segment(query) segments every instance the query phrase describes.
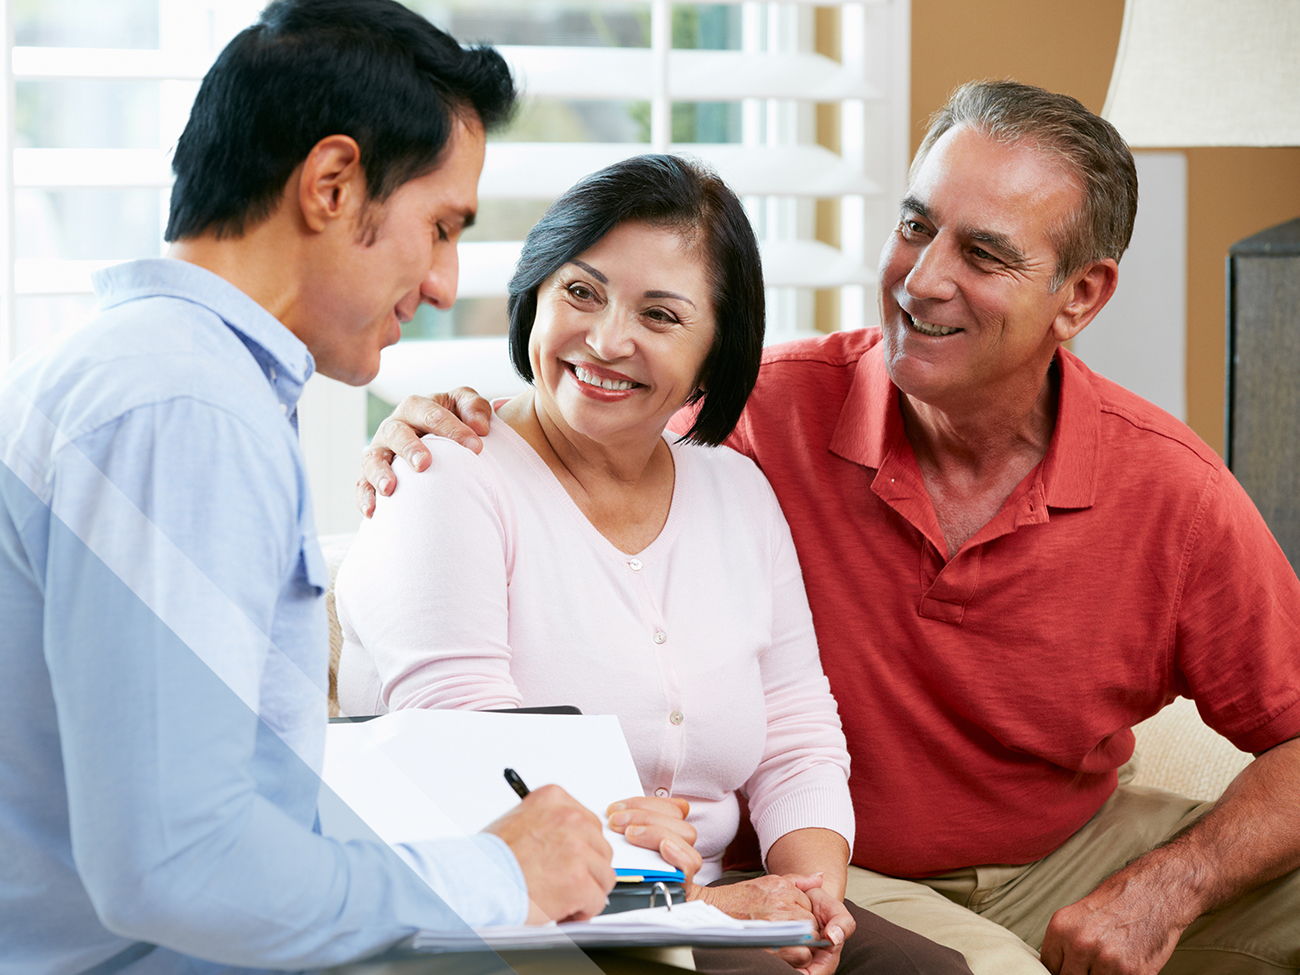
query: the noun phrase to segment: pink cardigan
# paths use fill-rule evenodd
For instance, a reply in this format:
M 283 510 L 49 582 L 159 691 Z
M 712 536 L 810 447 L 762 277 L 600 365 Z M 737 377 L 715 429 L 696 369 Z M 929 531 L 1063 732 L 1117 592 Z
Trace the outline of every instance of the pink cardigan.
M 828 827 L 852 843 L 854 821 L 847 785 L 849 761 L 834 700 L 822 672 L 804 588 L 789 531 L 770 487 L 752 462 L 730 449 L 672 445 L 677 477 L 670 512 L 660 536 L 635 557 L 619 551 L 590 524 L 531 446 L 496 417 L 481 456 L 429 436 L 434 464 L 424 475 L 399 468 L 399 488 L 362 528 L 337 577 L 337 607 L 345 641 L 338 683 L 343 713 L 364 714 L 406 707 L 486 708 L 562 704 L 619 716 L 646 793 L 687 797 L 705 864 L 699 882 L 717 879 L 722 852 L 738 827 L 737 789 L 746 792 L 763 855 L 779 836 L 802 827 Z

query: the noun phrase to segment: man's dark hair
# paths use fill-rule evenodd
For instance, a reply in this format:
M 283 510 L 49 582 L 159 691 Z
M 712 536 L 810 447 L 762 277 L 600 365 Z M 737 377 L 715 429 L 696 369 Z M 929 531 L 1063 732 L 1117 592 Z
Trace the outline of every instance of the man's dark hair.
M 720 444 L 733 430 L 757 378 L 762 351 L 765 312 L 763 280 L 757 242 L 740 201 L 719 177 L 702 166 L 672 155 L 642 155 L 616 163 L 581 180 L 555 201 L 529 233 L 508 289 L 509 341 L 512 361 L 518 373 L 531 384 L 534 377 L 527 350 L 536 312 L 538 287 L 567 262 L 591 247 L 619 224 L 638 221 L 674 230 L 697 249 L 707 263 L 716 333 L 689 403 L 701 403 L 694 422 L 682 441 L 711 445 Z
M 1053 232 L 1058 262 L 1050 285 L 1054 291 L 1073 273 L 1096 260 L 1110 257 L 1118 262 L 1130 241 L 1137 208 L 1138 188 L 1134 159 L 1127 145 L 1112 125 L 1070 96 L 1011 81 L 976 81 L 962 85 L 952 93 L 947 103 L 931 117 L 929 127 L 910 168 L 913 177 L 936 142 L 949 130 L 964 123 L 992 139 L 1009 144 L 1022 143 L 1056 156 L 1077 180 L 1083 194 L 1083 205 L 1069 222 Z
M 457 119 L 476 116 L 487 130 L 508 119 L 517 97 L 509 68 L 491 47 L 462 48 L 453 38 L 394 0 L 274 0 L 257 21 L 230 42 L 204 78 L 173 158 L 175 178 L 166 240 L 173 241 L 211 232 L 218 237 L 238 237 L 272 213 L 292 172 L 323 137 L 340 134 L 352 137 L 359 145 L 369 201 L 382 202 L 399 186 L 436 168 Z

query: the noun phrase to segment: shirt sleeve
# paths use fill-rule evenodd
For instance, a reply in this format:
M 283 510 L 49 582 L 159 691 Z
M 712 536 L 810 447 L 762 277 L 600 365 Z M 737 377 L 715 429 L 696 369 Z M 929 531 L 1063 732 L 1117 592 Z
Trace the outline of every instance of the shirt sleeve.
M 506 886 L 463 919 L 388 847 L 377 841 L 338 841 L 310 830 L 320 785 L 310 747 L 305 755 L 293 734 L 310 720 L 323 720 L 322 675 L 287 672 L 285 687 L 264 686 L 261 676 L 280 649 L 274 641 L 277 606 L 288 583 L 302 585 L 301 494 L 288 444 L 268 443 L 240 419 L 206 403 L 182 398 L 141 408 L 59 449 L 53 463 L 49 540 L 43 574 L 46 597 L 46 657 L 56 704 L 72 849 L 78 873 L 103 924 L 120 935 L 229 965 L 307 968 L 342 962 L 375 952 L 422 929 L 463 931 L 468 924 L 520 922 L 527 908 L 523 890 Z M 472 838 L 458 845 L 462 869 L 474 860 L 501 863 L 501 851 Z M 434 863 L 444 851 L 431 849 L 420 854 Z
M 1258 753 L 1300 734 L 1300 581 L 1242 486 L 1221 466 L 1207 479 L 1182 568 L 1183 580 L 1176 621 L 1177 667 L 1204 720 L 1240 749 Z
M 501 500 L 485 461 L 454 442 L 425 437 L 434 459 L 428 471 L 416 474 L 399 457 L 395 464 L 399 487 L 390 498 L 380 498 L 374 517 L 361 528 L 336 581 L 336 600 L 345 634 L 362 645 L 377 669 L 381 701 L 389 710 L 410 707 L 476 709 L 519 707 L 521 696 L 510 674 L 508 575 L 511 551 Z
M 848 787 L 849 758 L 835 700 L 822 670 L 811 615 L 790 531 L 769 487 L 764 483 L 772 524 L 773 596 L 772 643 L 764 652 L 760 662 L 768 717 L 767 734 L 762 761 L 743 789 L 749 798 L 750 812 L 764 860 L 771 845 L 784 834 L 799 828 L 820 827 L 840 833 L 852 849 L 855 833 L 852 805 Z

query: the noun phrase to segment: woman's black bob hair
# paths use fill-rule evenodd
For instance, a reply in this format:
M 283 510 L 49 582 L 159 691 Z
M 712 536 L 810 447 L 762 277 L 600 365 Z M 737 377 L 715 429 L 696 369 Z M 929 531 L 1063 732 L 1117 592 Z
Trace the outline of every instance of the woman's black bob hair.
M 757 378 L 764 335 L 764 290 L 758 245 L 740 201 L 721 179 L 701 165 L 672 155 L 652 154 L 623 160 L 582 179 L 555 201 L 528 234 L 508 289 L 509 340 L 512 363 L 519 374 L 531 384 L 534 378 L 528 352 L 540 285 L 571 259 L 584 252 L 622 222 L 637 221 L 678 230 L 708 262 L 716 335 L 689 404 L 699 404 L 694 423 L 681 440 L 706 445 L 719 445 L 733 430 Z

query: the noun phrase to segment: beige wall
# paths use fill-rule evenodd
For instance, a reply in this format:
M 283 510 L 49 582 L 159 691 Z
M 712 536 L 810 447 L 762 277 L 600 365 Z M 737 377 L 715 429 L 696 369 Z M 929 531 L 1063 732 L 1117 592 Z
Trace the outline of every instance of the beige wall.
M 914 146 L 919 142 L 927 116 L 941 105 L 950 89 L 973 78 L 1012 78 L 1074 95 L 1088 107 L 1100 112 L 1104 101 L 1122 24 L 1123 0 L 1094 0 L 1087 4 L 1019 0 L 912 0 L 911 89 Z M 1300 215 L 1300 149 L 1197 149 L 1188 151 L 1188 418 L 1192 427 L 1214 448 L 1222 450 L 1224 395 L 1224 262 L 1228 246 L 1242 237 Z

